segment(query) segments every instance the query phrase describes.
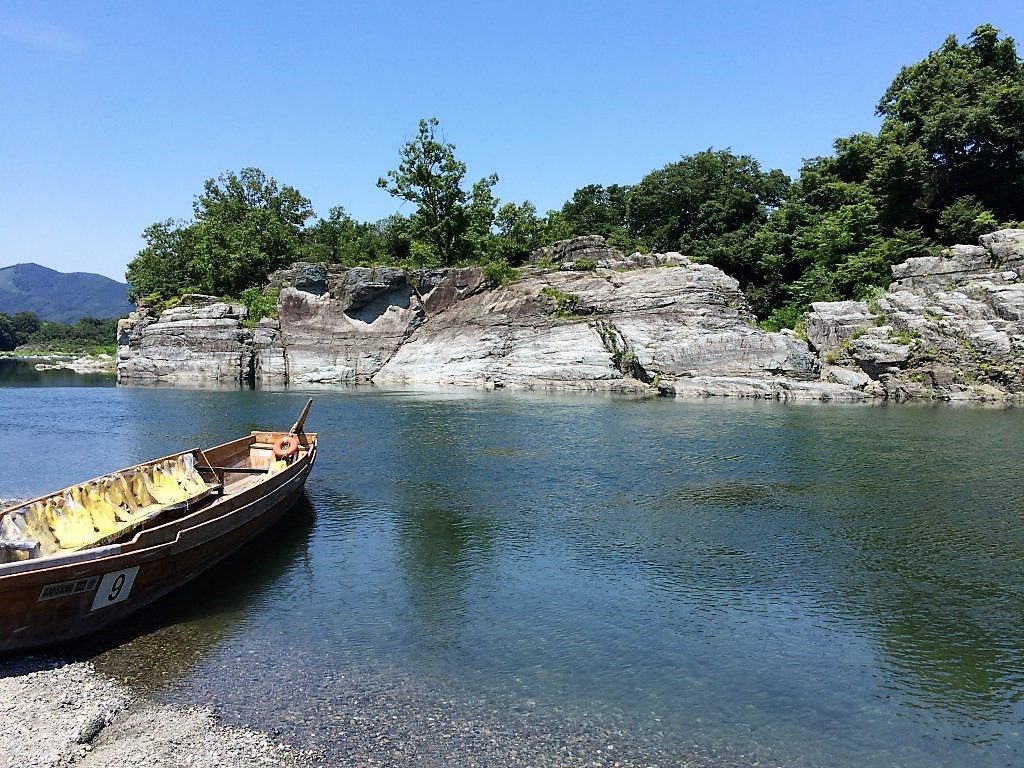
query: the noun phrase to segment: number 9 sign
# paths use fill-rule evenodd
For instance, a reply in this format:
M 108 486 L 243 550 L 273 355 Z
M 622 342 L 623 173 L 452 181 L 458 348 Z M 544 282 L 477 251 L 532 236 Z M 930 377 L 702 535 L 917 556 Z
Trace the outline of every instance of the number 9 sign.
M 99 585 L 90 611 L 94 611 L 107 606 L 121 602 L 128 598 L 138 571 L 140 567 L 136 566 L 125 570 L 108 573 L 103 576 Z

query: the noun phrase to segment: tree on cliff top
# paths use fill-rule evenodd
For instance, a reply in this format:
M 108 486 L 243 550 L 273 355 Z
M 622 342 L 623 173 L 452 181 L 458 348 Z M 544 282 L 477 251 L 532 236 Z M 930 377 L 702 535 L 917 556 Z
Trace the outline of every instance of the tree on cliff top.
M 497 176 L 493 174 L 477 182 L 469 194 L 462 187 L 467 168 L 454 154 L 455 146 L 437 137 L 438 119 L 419 120 L 419 131 L 415 138 L 407 142 L 400 152 L 401 160 L 398 168 L 390 171 L 376 183 L 394 196 L 416 204 L 417 208 L 410 218 L 410 233 L 412 237 L 414 253 L 418 250 L 446 265 L 453 265 L 472 256 L 473 246 L 480 233 L 473 230 L 489 229 L 488 217 L 492 222 L 497 201 L 490 192 L 497 181 Z
M 237 296 L 246 288 L 263 283 L 272 271 L 288 266 L 298 255 L 304 223 L 314 215 L 310 201 L 291 186 L 281 186 L 257 168 L 246 168 L 237 174 L 230 172 L 205 182 L 203 194 L 197 197 L 193 206 L 196 221 L 194 235 L 195 267 L 202 289 L 212 294 Z
M 656 250 L 674 250 L 721 268 L 746 287 L 756 276 L 753 264 L 756 259 L 749 246 L 756 231 L 768 220 L 769 214 L 785 200 L 791 180 L 780 170 L 762 171 L 758 162 L 749 156 L 709 148 L 650 173 L 628 191 L 627 222 L 629 234 L 645 247 Z
M 127 274 L 133 300 L 146 297 L 164 301 L 194 291 L 216 295 L 239 296 L 245 288 L 263 284 L 272 271 L 288 266 L 299 255 L 304 224 L 314 214 L 309 200 L 292 187 L 280 185 L 257 168 L 246 168 L 238 173 L 227 172 L 215 179 L 206 179 L 203 193 L 196 197 L 193 206 L 195 220 L 191 222 L 168 220 L 151 225 L 143 233 L 146 245 L 128 266 Z
M 755 248 L 761 255 L 756 289 L 747 293 L 761 316 L 774 311 L 789 320 L 799 316 L 810 301 L 862 298 L 891 281 L 891 265 L 935 251 L 939 245 L 977 242 L 977 236 L 1024 219 L 1024 66 L 1010 37 L 1000 40 L 998 30 L 988 24 L 976 28 L 968 43 L 960 44 L 953 35 L 922 61 L 901 69 L 879 102 L 876 112 L 884 118 L 878 135 L 863 133 L 836 140 L 834 156 L 806 160 L 788 201 L 758 234 Z
M 955 240 L 961 232 L 942 232 L 938 221 L 944 210 L 956 204 L 961 211 L 947 216 L 949 222 L 969 208 L 990 213 L 994 221 L 1019 218 L 1024 212 L 1024 66 L 1011 37 L 999 38 L 999 30 L 988 24 L 977 27 L 966 44 L 959 44 L 955 36 L 948 37 L 940 49 L 929 54 L 924 60 L 902 69 L 879 102 L 876 112 L 884 118 L 879 138 L 883 144 L 895 144 L 923 157 L 920 198 L 903 200 L 906 206 L 916 205 L 923 212 L 925 228 Z

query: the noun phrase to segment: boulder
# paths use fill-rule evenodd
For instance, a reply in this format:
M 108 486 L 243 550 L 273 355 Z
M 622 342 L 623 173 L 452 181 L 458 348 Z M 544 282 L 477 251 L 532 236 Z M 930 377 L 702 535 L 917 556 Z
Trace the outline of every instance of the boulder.
M 621 251 L 607 246 L 603 237 L 595 235 L 577 237 L 557 242 L 551 245 L 540 248 L 532 252 L 529 259 L 533 264 L 550 262 L 558 266 L 570 269 L 578 262 L 590 262 L 596 265 L 604 261 L 623 260 L 624 256 Z
M 806 318 L 806 336 L 811 349 L 822 355 L 837 351 L 851 339 L 853 335 L 867 326 L 873 321 L 875 316 L 870 312 L 867 303 L 856 301 L 839 301 L 837 302 L 814 302 Z

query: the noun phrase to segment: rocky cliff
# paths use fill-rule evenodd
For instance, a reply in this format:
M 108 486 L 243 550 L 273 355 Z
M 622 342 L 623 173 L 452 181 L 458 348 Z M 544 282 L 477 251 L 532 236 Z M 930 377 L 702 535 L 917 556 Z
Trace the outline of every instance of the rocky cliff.
M 211 296 L 192 295 L 184 297 L 181 306 L 166 310 L 157 318 L 142 307 L 118 323 L 118 382 L 187 381 L 241 381 L 252 375 L 253 360 L 253 333 L 242 325 L 248 313 L 244 305 L 224 303 Z
M 592 236 L 558 244 L 535 253 L 535 264 L 509 285 L 495 286 L 476 268 L 406 272 L 394 268 L 348 269 L 301 263 L 272 277 L 280 291 L 279 318 L 247 327 L 244 307 L 195 296 L 157 318 L 142 309 L 121 324 L 118 375 L 121 382 L 209 380 L 272 383 L 387 383 L 607 390 L 676 394 L 857 401 L 875 397 L 999 398 L 1021 393 L 1024 231 L 1008 230 L 985 237 L 981 246 L 958 246 L 940 258 L 911 260 L 894 269 L 894 285 L 874 302 L 817 303 L 808 317 L 806 341 L 793 332 L 771 333 L 759 329 L 737 282 L 717 269 L 674 253 L 626 257 Z
M 807 318 L 806 331 L 809 345 L 822 359 L 825 378 L 849 384 L 870 395 L 896 399 L 988 400 L 1021 399 L 1024 391 L 1024 230 L 1003 230 L 982 237 L 980 246 L 954 246 L 938 257 L 913 258 L 893 268 L 894 283 L 873 301 L 815 303 Z

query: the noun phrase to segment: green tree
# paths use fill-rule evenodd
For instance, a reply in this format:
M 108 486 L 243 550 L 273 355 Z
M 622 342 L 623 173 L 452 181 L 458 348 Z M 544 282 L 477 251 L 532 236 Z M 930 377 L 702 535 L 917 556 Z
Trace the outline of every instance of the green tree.
M 521 204 L 505 203 L 498 209 L 495 220 L 497 228 L 496 249 L 506 261 L 513 265 L 522 264 L 532 251 L 551 241 L 546 221 L 538 216 L 535 206 L 528 201 Z
M 300 250 L 301 259 L 305 261 L 330 263 L 350 267 L 390 261 L 390 257 L 383 245 L 379 230 L 372 224 L 358 222 L 350 216 L 340 207 L 332 207 L 326 219 L 320 219 L 312 226 L 305 229 Z
M 13 323 L 10 317 L 4 313 L 0 313 L 0 351 L 10 351 L 15 349 L 18 345 L 17 334 Z
M 607 187 L 597 184 L 591 184 L 576 190 L 570 200 L 564 204 L 560 212 L 562 220 L 569 229 L 568 236 L 601 235 L 610 243 L 614 243 L 617 247 L 632 248 L 632 242 L 627 232 L 628 206 L 630 187 L 612 184 Z
M 492 174 L 474 185 L 472 193 L 467 193 L 462 187 L 467 166 L 454 156 L 455 147 L 437 136 L 439 121 L 434 118 L 419 121 L 419 133 L 401 149 L 399 167 L 378 180 L 378 186 L 394 196 L 417 205 L 409 220 L 413 257 L 420 253 L 424 259 L 432 258 L 445 265 L 454 265 L 471 256 L 483 230 L 484 209 L 489 205 L 491 217 L 496 203 L 490 191 L 497 182 L 497 176 Z
M 199 277 L 196 273 L 196 256 L 193 243 L 194 227 L 188 223 L 169 219 L 151 225 L 144 230 L 143 237 L 146 244 L 128 265 L 126 272 L 126 278 L 130 284 L 129 299 L 136 302 L 144 299 L 152 302 L 163 301 L 188 293 L 199 291 Z
M 209 294 L 238 296 L 245 288 L 262 284 L 272 271 L 288 266 L 300 255 L 302 229 L 305 222 L 314 215 L 310 202 L 293 187 L 280 185 L 257 168 L 245 168 L 237 174 L 230 172 L 205 182 L 203 193 L 197 197 L 193 207 L 196 221 L 194 227 L 195 269 L 198 274 L 201 289 Z
M 215 179 L 206 180 L 203 191 L 193 202 L 195 218 L 192 222 L 168 220 L 153 224 L 144 231 L 145 246 L 128 266 L 127 277 L 131 285 L 130 296 L 135 300 L 146 297 L 160 302 L 190 292 L 237 296 L 247 287 L 261 285 L 275 269 L 286 267 L 300 256 L 304 223 L 314 214 L 309 201 L 293 187 L 280 185 L 257 168 L 246 168 L 237 173 L 227 172 Z
M 753 236 L 768 219 L 770 212 L 783 204 L 791 181 L 780 170 L 762 171 L 757 161 L 748 156 L 738 156 L 728 151 L 708 149 L 652 172 L 631 189 L 628 200 L 628 233 L 651 250 L 675 250 L 719 267 L 738 279 L 743 287 L 755 280 L 757 255 L 750 248 Z
M 1018 55 L 1012 37 L 999 38 L 999 30 L 988 24 L 977 27 L 964 45 L 951 35 L 940 48 L 919 62 L 902 69 L 879 102 L 876 112 L 884 118 L 879 137 L 902 147 L 915 156 L 915 167 L 923 157 L 927 165 L 923 188 L 917 202 L 926 232 L 935 233 L 944 208 L 970 197 L 979 206 L 977 210 L 990 212 L 996 220 L 1017 219 L 1024 213 L 1024 64 Z M 944 227 L 945 239 L 959 236 L 962 229 Z
M 67 324 L 51 322 L 43 322 L 23 343 L 52 350 L 73 351 L 91 347 L 104 346 L 108 347 L 115 344 L 117 320 L 85 317 L 75 323 Z
M 20 343 L 22 343 L 26 340 L 41 327 L 42 322 L 35 312 L 27 311 L 22 311 L 14 314 L 10 319 Z

